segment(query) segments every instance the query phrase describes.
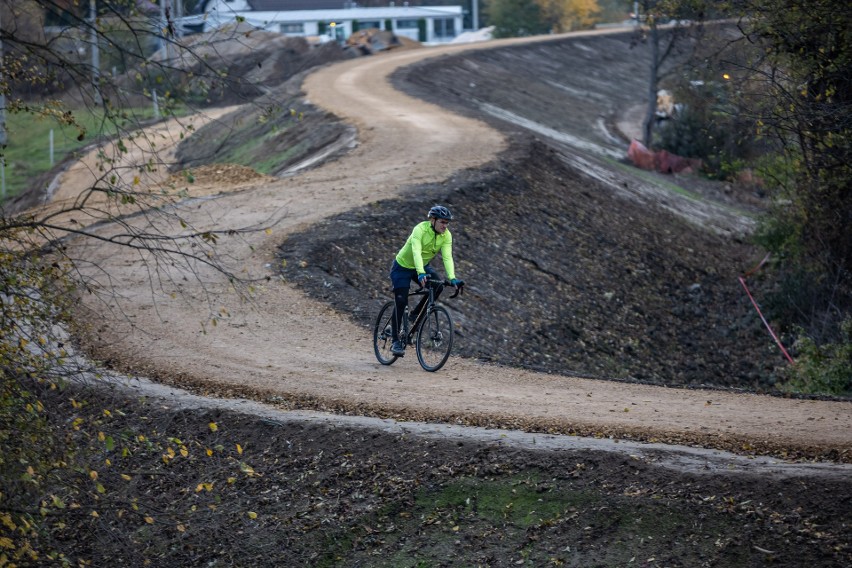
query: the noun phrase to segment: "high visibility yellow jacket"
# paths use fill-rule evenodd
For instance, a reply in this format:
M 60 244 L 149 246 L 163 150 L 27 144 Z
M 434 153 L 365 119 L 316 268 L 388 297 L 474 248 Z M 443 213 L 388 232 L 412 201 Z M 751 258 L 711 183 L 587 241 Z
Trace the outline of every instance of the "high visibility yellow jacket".
M 425 273 L 424 267 L 440 252 L 443 262 L 447 279 L 451 280 L 455 279 L 454 266 L 452 255 L 452 236 L 448 228 L 443 234 L 436 233 L 432 226 L 429 220 L 417 224 L 396 257 L 397 263 L 402 267 L 416 270 L 418 276 Z

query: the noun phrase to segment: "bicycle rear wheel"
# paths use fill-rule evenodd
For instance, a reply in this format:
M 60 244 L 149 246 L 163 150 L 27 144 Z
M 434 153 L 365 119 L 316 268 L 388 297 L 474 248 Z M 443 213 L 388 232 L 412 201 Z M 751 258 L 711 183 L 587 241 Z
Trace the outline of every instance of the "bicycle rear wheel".
M 376 320 L 373 332 L 374 351 L 377 359 L 382 365 L 389 365 L 395 362 L 397 358 L 391 351 L 393 341 L 392 324 L 392 320 L 395 309 L 395 303 L 389 300 L 381 309 Z
M 442 306 L 435 306 L 422 323 L 418 329 L 416 343 L 416 351 L 418 359 L 423 369 L 432 372 L 439 370 L 446 362 L 450 354 L 453 343 L 453 323 L 449 313 Z

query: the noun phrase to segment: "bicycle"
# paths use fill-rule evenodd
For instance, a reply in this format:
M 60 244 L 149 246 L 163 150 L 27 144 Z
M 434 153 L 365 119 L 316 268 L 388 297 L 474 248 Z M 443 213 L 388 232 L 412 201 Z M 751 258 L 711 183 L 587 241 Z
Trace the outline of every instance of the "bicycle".
M 400 335 L 408 346 L 414 345 L 419 363 L 424 370 L 431 372 L 438 371 L 446 362 L 453 346 L 453 321 L 448 311 L 442 306 L 436 304 L 436 298 L 446 286 L 452 285 L 449 281 L 437 282 L 427 281 L 425 286 L 407 294 L 410 296 L 423 296 L 415 309 L 416 317 L 412 323 L 409 319 L 410 310 L 407 305 L 401 323 Z M 373 334 L 375 356 L 382 365 L 391 365 L 400 357 L 390 352 L 393 341 L 392 318 L 395 313 L 395 301 L 388 301 L 380 310 L 376 319 Z M 462 292 L 464 284 L 459 284 L 450 298 L 454 298 Z

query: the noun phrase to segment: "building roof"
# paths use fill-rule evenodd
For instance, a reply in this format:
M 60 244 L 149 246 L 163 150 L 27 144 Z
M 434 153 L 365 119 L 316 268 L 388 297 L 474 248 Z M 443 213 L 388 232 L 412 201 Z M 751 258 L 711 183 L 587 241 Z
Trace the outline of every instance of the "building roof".
M 407 3 L 411 6 L 432 6 L 461 4 L 464 0 L 410 0 L 406 3 L 406 0 L 353 0 L 247 0 L 252 9 L 256 11 L 279 11 L 302 10 L 318 10 L 366 7 L 389 7 L 393 4 L 397 7 L 403 7 Z
M 439 7 L 413 7 L 359 8 L 328 10 L 269 11 L 261 11 L 241 12 L 240 15 L 250 24 L 261 27 L 268 22 L 277 22 L 284 23 L 289 22 L 330 21 L 374 20 L 395 19 L 412 19 L 442 17 L 462 17 L 462 6 L 441 6 Z
M 253 11 L 281 11 L 341 9 L 350 6 L 352 2 L 341 0 L 249 0 L 247 1 Z
M 421 9 L 425 10 L 434 9 L 445 10 L 448 6 L 449 0 L 412 0 L 412 2 L 383 0 L 383 6 L 374 6 L 375 2 L 361 2 L 349 0 L 244 0 L 234 3 L 239 7 L 229 6 L 230 10 L 242 13 L 249 12 L 279 13 L 296 12 L 347 11 L 390 9 Z M 194 13 L 202 14 L 208 12 L 208 6 L 215 4 L 217 0 L 206 0 L 198 5 Z M 359 16 L 348 15 L 350 16 L 335 16 L 339 19 L 358 19 Z M 459 0 L 451 6 L 455 7 L 463 0 Z M 414 17 L 424 17 L 425 13 Z

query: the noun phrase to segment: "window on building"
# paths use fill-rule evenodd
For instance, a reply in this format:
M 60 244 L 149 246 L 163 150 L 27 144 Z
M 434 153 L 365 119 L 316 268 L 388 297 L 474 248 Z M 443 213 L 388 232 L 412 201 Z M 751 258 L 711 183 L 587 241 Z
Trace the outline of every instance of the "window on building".
M 285 34 L 304 34 L 304 23 L 279 23 L 279 29 L 280 33 Z
M 374 28 L 378 29 L 382 29 L 381 22 L 378 20 L 373 21 L 367 20 L 358 20 L 358 30 L 372 29 Z
M 456 36 L 455 25 L 455 18 L 434 18 L 434 28 L 435 36 L 439 38 L 451 38 Z
M 396 25 L 397 29 L 418 29 L 418 22 L 415 18 L 410 20 L 397 20 Z

